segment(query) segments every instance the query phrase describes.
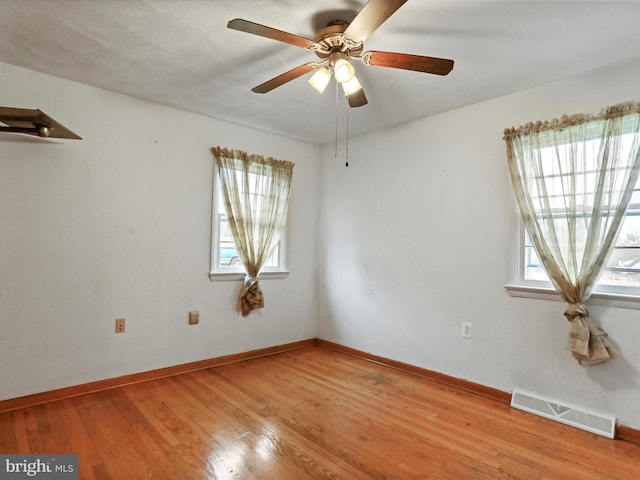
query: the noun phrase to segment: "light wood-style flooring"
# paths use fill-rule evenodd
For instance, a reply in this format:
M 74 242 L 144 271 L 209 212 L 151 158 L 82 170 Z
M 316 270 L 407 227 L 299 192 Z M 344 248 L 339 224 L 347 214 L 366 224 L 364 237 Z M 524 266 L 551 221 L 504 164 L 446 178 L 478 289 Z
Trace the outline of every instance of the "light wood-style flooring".
M 512 409 L 499 402 L 446 387 L 412 374 L 319 347 L 309 347 L 294 351 L 123 387 L 28 408 L 0 415 L 0 453 L 74 453 L 79 455 L 79 478 L 84 480 L 197 479 L 303 480 L 308 479 L 587 479 L 627 480 L 640 479 L 640 446 L 618 440 L 611 440 Z

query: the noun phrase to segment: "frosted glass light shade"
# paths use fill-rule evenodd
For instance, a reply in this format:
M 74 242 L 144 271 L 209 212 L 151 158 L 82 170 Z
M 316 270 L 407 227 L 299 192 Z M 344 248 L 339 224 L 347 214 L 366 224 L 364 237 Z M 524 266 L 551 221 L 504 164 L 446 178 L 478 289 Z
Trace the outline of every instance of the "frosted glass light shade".
M 351 95 L 351 94 L 356 92 L 362 88 L 356 76 L 354 75 L 351 80 L 347 81 L 348 82 L 341 83 L 345 96 Z
M 315 73 L 308 80 L 309 84 L 320 93 L 323 93 L 331 78 L 331 72 L 324 67 L 317 69 Z
M 348 61 L 343 59 L 340 59 L 335 62 L 334 69 L 334 75 L 336 80 L 340 83 L 348 82 L 354 77 L 355 73 L 355 69 Z

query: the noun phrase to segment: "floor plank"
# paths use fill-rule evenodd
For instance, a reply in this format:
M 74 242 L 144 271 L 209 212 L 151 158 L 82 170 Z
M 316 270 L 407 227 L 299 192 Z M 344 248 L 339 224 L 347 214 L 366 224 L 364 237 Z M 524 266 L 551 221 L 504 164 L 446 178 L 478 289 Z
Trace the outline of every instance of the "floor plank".
M 89 480 L 188 479 L 242 480 L 367 479 L 596 479 L 627 480 L 640 477 L 640 445 L 611 440 L 516 410 L 494 400 L 456 390 L 414 375 L 320 347 L 310 347 L 267 357 L 221 366 L 0 414 L 0 452 L 5 453 L 78 453 L 80 478 Z

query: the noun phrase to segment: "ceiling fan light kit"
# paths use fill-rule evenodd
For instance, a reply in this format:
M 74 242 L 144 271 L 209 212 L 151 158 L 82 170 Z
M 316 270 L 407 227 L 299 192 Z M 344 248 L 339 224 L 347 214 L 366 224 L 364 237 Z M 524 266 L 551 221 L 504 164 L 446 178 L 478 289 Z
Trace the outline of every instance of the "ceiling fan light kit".
M 255 93 L 265 93 L 312 71 L 315 73 L 307 80 L 321 94 L 328 84 L 332 73 L 337 82 L 341 84 L 351 107 L 359 107 L 369 103 L 355 74 L 355 69 L 349 60 L 359 60 L 367 65 L 400 69 L 440 75 L 447 75 L 453 68 L 454 60 L 393 52 L 371 51 L 363 52 L 365 40 L 408 0 L 369 0 L 350 23 L 340 20 L 333 21 L 317 33 L 314 41 L 297 35 L 242 19 L 233 19 L 227 23 L 228 28 L 272 39 L 314 52 L 322 61 L 300 65 L 252 89 Z
M 308 80 L 312 87 L 318 91 L 319 93 L 323 93 L 331 79 L 331 72 L 325 67 L 319 67 L 315 72 Z
M 336 79 L 339 83 L 345 83 L 350 81 L 354 77 L 355 73 L 355 69 L 346 59 L 340 58 L 335 62 L 334 69 L 334 75 Z
M 362 87 L 358 80 L 355 74 L 350 80 L 345 82 L 341 82 L 342 87 L 345 95 L 349 96 L 353 94 L 362 89 Z

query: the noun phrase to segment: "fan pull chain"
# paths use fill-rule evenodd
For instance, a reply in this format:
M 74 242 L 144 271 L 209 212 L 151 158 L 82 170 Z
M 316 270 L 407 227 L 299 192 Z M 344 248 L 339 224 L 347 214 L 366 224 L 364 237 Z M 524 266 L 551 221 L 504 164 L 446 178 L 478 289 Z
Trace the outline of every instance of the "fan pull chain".
M 336 80 L 336 87 L 335 92 L 336 90 L 335 101 L 335 141 L 334 154 L 334 158 L 337 158 L 338 154 L 338 98 L 339 100 L 338 93 L 338 85 Z
M 339 107 L 339 86 L 337 82 L 336 83 L 335 108 L 335 137 L 334 154 L 334 158 L 338 158 L 338 123 L 339 117 L 338 113 Z M 348 167 L 349 165 L 348 161 L 349 157 L 349 106 L 346 109 L 346 157 L 345 166 Z
M 349 107 L 347 107 L 346 112 L 346 157 L 345 166 L 348 167 L 349 165 L 349 161 L 348 163 L 349 157 Z

